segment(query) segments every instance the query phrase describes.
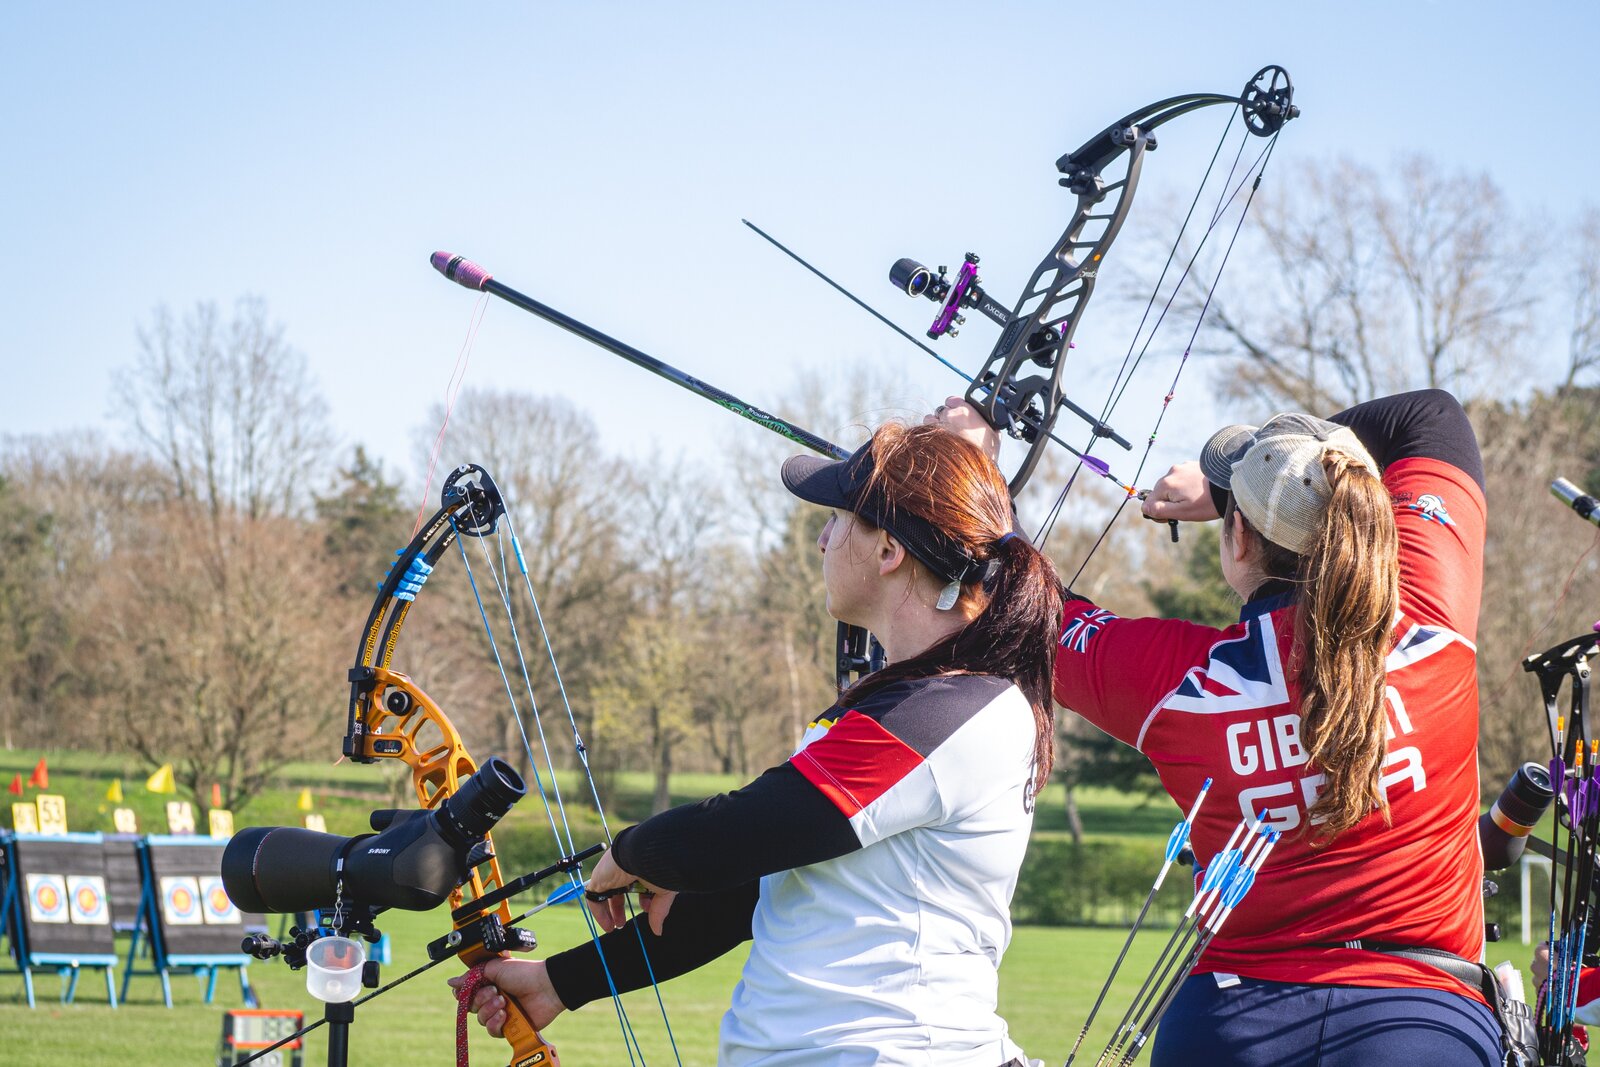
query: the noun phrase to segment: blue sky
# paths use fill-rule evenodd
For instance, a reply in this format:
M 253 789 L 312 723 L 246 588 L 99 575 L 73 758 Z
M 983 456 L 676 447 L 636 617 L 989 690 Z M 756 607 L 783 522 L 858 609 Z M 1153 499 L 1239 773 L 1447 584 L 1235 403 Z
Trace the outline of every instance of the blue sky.
M 157 305 L 263 295 L 328 394 L 343 445 L 361 442 L 393 464 L 409 464 L 414 434 L 443 390 L 475 300 L 428 269 L 428 253 L 444 248 L 480 261 L 504 281 L 754 402 L 777 410 L 798 369 L 877 360 L 902 381 L 817 431 L 827 435 L 870 411 L 935 401 L 960 383 L 782 258 L 738 224 L 749 216 L 919 334 L 934 308 L 895 296 L 883 274 L 897 256 L 952 263 L 969 248 L 984 255 L 986 282 L 1008 302 L 1059 232 L 1071 202 L 1054 184 L 1053 160 L 1123 113 L 1160 97 L 1196 90 L 1232 92 L 1268 61 L 1290 69 L 1305 116 L 1284 133 L 1268 181 L 1288 181 L 1293 162 L 1347 155 L 1382 168 L 1403 151 L 1424 151 L 1448 166 L 1489 172 L 1523 213 L 1559 221 L 1600 200 L 1596 58 L 1600 21 L 1595 4 L 1347 3 L 1336 5 L 1126 4 L 1086 22 L 1084 4 L 181 4 L 11 4 L 0 9 L 0 115 L 9 152 L 0 180 L 8 254 L 0 258 L 0 349 L 10 401 L 0 433 L 36 433 L 95 425 L 115 434 L 108 375 L 133 356 L 135 327 Z M 733 434 L 760 432 L 503 304 L 492 304 L 479 336 L 468 383 L 572 396 L 601 420 L 601 448 L 708 456 Z M 1224 115 L 1216 108 L 1151 156 L 1141 197 L 1189 192 Z M 946 354 L 965 366 L 979 365 L 994 336 L 976 321 Z M 1085 316 L 1109 332 L 1123 312 L 1100 294 Z M 1083 388 L 1097 400 L 1098 366 L 1080 343 Z M 1170 439 L 1181 448 L 1204 428 L 1178 420 Z M 1158 394 L 1170 376 L 1169 363 L 1147 373 Z M 1517 248 L 1485 249 L 1518 270 Z M 1141 412 L 1128 435 L 1148 432 Z

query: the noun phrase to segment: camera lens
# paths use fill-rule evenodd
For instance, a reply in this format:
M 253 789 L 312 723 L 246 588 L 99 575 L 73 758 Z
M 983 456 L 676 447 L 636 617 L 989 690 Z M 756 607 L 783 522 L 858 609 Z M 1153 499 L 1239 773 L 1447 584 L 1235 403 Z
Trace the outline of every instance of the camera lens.
M 933 279 L 933 273 L 925 266 L 909 258 L 901 258 L 890 268 L 890 281 L 909 296 L 915 297 L 925 295 Z

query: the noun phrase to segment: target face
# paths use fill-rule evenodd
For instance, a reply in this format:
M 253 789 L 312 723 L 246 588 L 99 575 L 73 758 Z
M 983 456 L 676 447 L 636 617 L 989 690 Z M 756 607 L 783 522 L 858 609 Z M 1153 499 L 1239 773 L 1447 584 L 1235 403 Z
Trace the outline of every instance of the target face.
M 110 921 L 107 903 L 105 880 L 103 876 L 85 876 L 73 875 L 66 878 L 70 917 L 72 923 L 88 925 L 107 925 Z
M 197 879 L 192 876 L 182 877 L 164 877 L 160 879 L 163 921 L 170 926 L 198 925 L 202 923 L 202 898 Z
M 59 875 L 27 874 L 26 879 L 30 923 L 66 923 L 70 921 L 66 879 Z
M 209 876 L 199 879 L 199 887 L 203 905 L 203 919 L 206 924 L 237 924 L 242 922 L 241 914 L 226 893 L 221 877 Z

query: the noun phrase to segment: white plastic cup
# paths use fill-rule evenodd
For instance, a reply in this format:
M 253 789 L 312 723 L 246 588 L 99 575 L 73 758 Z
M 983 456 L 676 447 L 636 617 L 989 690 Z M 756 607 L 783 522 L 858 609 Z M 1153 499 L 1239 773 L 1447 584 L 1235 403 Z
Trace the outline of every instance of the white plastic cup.
M 311 996 L 326 1003 L 341 1003 L 353 1000 L 361 988 L 362 971 L 365 960 L 365 949 L 361 943 L 344 937 L 325 937 L 313 942 L 307 949 L 307 989 Z

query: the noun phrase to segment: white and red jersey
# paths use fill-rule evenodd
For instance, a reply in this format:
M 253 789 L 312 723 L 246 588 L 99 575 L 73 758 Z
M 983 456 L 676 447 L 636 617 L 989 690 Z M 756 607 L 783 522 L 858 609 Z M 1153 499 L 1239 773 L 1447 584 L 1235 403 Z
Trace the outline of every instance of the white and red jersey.
M 1400 543 L 1400 606 L 1387 666 L 1388 752 L 1380 778 L 1389 804 L 1389 822 L 1378 812 L 1322 847 L 1313 847 L 1306 816 L 1323 780 L 1300 744 L 1299 687 L 1289 668 L 1296 609 L 1290 597 L 1258 598 L 1245 606 L 1239 623 L 1223 630 L 1165 618 L 1124 619 L 1084 601 L 1068 602 L 1055 667 L 1057 701 L 1148 756 L 1178 807 L 1188 810 L 1207 776 L 1215 781 L 1192 828 L 1193 849 L 1202 864 L 1218 852 L 1243 816 L 1265 813 L 1268 824 L 1286 832 L 1248 896 L 1213 941 L 1196 969 L 1282 982 L 1385 987 L 1429 987 L 1480 997 L 1434 967 L 1388 955 L 1329 946 L 1360 939 L 1440 949 L 1479 960 L 1484 943 L 1477 759 L 1478 717 L 1474 638 L 1479 607 L 1485 526 L 1484 494 L 1474 477 L 1442 459 L 1413 456 L 1389 464 L 1382 478 L 1393 499 Z

